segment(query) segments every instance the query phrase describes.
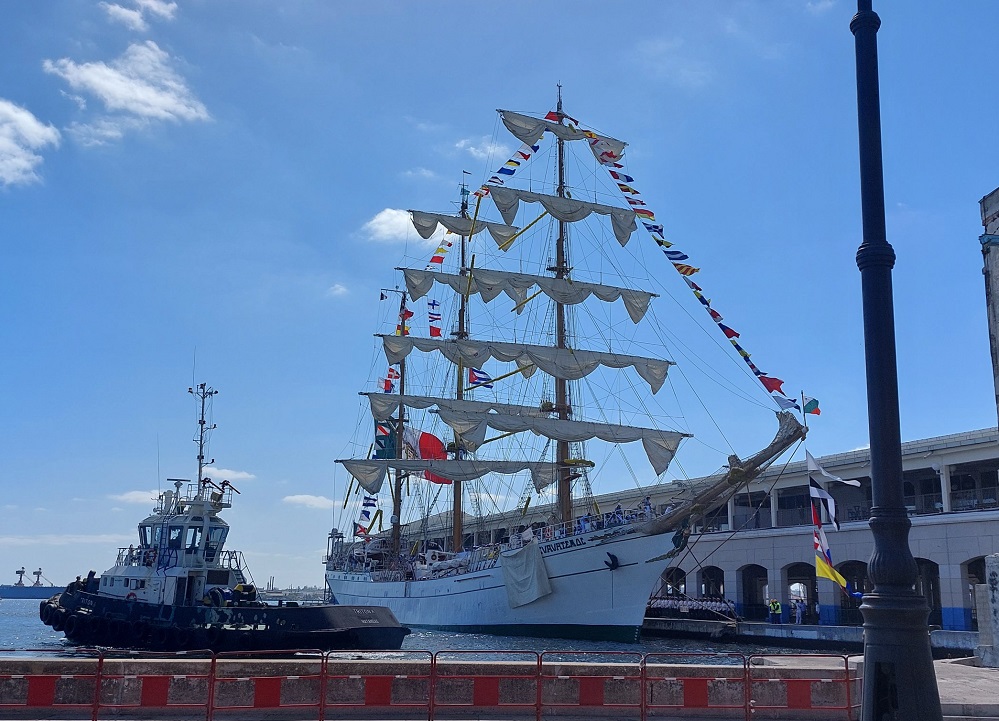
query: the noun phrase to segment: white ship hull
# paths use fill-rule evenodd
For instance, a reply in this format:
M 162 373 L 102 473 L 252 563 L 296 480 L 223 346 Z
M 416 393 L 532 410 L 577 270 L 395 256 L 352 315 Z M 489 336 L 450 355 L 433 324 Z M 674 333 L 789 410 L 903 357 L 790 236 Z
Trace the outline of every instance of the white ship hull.
M 376 604 L 389 607 L 403 625 L 460 632 L 612 640 L 637 642 L 649 597 L 658 579 L 668 564 L 668 558 L 655 559 L 671 547 L 669 535 L 647 536 L 631 528 L 626 531 L 605 530 L 539 543 L 553 592 L 522 606 L 511 607 L 501 565 L 439 578 L 402 581 L 373 580 L 371 573 L 328 569 L 327 580 L 338 603 L 346 604 Z M 611 570 L 611 553 L 618 565 Z

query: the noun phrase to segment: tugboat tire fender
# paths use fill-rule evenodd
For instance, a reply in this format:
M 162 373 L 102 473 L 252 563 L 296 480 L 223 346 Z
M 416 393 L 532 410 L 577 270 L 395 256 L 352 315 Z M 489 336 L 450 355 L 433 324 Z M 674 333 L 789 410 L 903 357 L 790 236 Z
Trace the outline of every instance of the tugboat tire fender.
M 147 623 L 143 621 L 135 621 L 131 623 L 130 631 L 132 639 L 138 642 L 143 642 L 148 634 L 149 628 Z
M 40 618 L 43 623 L 47 625 L 52 625 L 53 615 L 56 609 L 56 606 L 47 600 L 42 605 L 40 609 Z
M 96 617 L 91 619 L 90 626 L 91 626 L 91 630 L 95 636 L 99 639 L 107 633 L 108 629 L 108 622 L 106 618 L 102 617 Z
M 249 650 L 253 644 L 253 635 L 249 632 L 240 632 L 236 638 L 237 646 L 240 650 Z
M 185 649 L 191 644 L 191 633 L 187 628 L 174 628 L 172 633 L 173 637 L 173 644 L 179 649 Z
M 80 618 L 76 613 L 71 613 L 66 618 L 63 624 L 65 633 L 67 637 L 75 636 L 80 629 Z
M 222 628 L 218 626 L 213 626 L 207 629 L 206 639 L 208 646 L 214 649 L 215 646 L 221 641 L 223 633 Z
M 149 635 L 151 645 L 157 647 L 165 647 L 170 637 L 170 629 L 166 627 L 158 627 L 150 630 Z
M 128 627 L 127 622 L 121 619 L 112 619 L 109 623 L 109 634 L 112 638 L 116 638 L 120 639 L 123 638 Z
M 66 611 L 61 608 L 57 608 L 52 612 L 51 621 L 51 626 L 55 631 L 60 632 L 65 629 Z

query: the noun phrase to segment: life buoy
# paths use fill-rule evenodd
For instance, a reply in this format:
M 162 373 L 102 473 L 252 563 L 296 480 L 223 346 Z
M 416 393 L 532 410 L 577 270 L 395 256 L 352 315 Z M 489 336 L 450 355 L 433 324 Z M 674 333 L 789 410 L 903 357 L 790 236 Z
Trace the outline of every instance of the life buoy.
M 133 592 L 131 592 L 126 595 L 126 600 L 129 601 L 133 601 L 137 600 L 137 595 Z

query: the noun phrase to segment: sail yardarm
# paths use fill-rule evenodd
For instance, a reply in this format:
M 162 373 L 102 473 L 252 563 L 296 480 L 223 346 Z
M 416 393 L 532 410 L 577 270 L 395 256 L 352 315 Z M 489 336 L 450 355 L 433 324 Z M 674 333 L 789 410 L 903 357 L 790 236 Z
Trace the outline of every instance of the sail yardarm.
M 556 481 L 558 468 L 557 464 L 548 462 L 480 460 L 472 459 L 451 460 L 365 459 L 337 459 L 362 487 L 372 493 L 378 493 L 389 469 L 422 475 L 426 471 L 456 481 L 465 481 L 477 479 L 489 473 L 497 473 L 510 475 L 524 471 L 530 471 L 535 488 L 539 491 Z
M 498 109 L 502 122 L 513 135 L 526 144 L 532 145 L 538 141 L 545 131 L 551 132 L 561 139 L 566 141 L 585 140 L 596 158 L 602 165 L 608 165 L 620 161 L 627 143 L 608 136 L 600 135 L 591 131 L 583 131 L 571 125 L 563 125 L 558 122 L 537 118 L 506 110 Z
M 488 401 L 447 398 L 417 395 L 401 395 L 381 393 L 361 393 L 368 398 L 373 418 L 381 421 L 393 419 L 397 414 L 400 404 L 417 409 L 425 409 L 436 406 L 457 411 L 474 412 L 486 412 L 491 411 L 529 416 L 544 415 L 539 407 L 535 407 Z
M 566 420 L 539 416 L 531 417 L 500 413 L 474 412 L 441 408 L 438 413 L 442 420 L 459 434 L 471 451 L 483 443 L 487 426 L 504 433 L 530 431 L 552 439 L 577 442 L 595 438 L 612 443 L 627 443 L 641 440 L 651 463 L 657 475 L 662 474 L 668 467 L 682 439 L 690 434 L 655 429 L 585 421 Z
M 410 354 L 414 348 L 423 352 L 438 351 L 454 364 L 461 362 L 470 367 L 480 368 L 491 358 L 504 362 L 517 362 L 524 370 L 536 366 L 551 376 L 567 380 L 578 380 L 588 375 L 599 366 L 614 368 L 633 367 L 655 394 L 662 386 L 673 361 L 607 352 L 495 341 L 483 341 L 464 339 L 455 340 L 378 334 L 382 338 L 384 351 L 390 363 L 397 363 Z
M 550 215 L 564 222 L 579 222 L 594 213 L 610 216 L 615 236 L 621 245 L 625 246 L 633 233 L 637 230 L 636 211 L 632 209 L 606 205 L 569 198 L 560 197 L 511 188 L 497 187 L 491 191 L 490 195 L 506 223 L 512 223 L 517 214 L 520 202 L 531 203 L 540 203 Z
M 425 239 L 429 239 L 436 232 L 438 225 L 442 225 L 448 231 L 466 237 L 487 230 L 494 239 L 497 244 L 501 244 L 519 231 L 519 228 L 501 224 L 478 221 L 473 223 L 473 219 L 414 210 L 409 210 L 415 228 L 420 236 Z
M 592 295 L 605 302 L 613 302 L 621 298 L 633 322 L 639 323 L 646 313 L 651 300 L 656 294 L 644 291 L 559 278 L 478 268 L 473 271 L 470 285 L 467 275 L 455 275 L 432 270 L 402 269 L 408 291 L 413 299 L 418 299 L 428 293 L 435 282 L 449 286 L 456 293 L 464 294 L 467 290 L 472 294 L 479 294 L 486 303 L 504 293 L 519 306 L 517 313 L 522 309 L 529 290 L 536 285 L 549 297 L 559 303 L 570 305 L 581 303 Z

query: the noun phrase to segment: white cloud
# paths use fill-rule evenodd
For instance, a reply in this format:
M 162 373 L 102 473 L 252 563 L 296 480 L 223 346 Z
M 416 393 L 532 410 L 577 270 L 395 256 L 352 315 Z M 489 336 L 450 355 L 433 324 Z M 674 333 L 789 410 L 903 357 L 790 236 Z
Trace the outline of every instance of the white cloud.
M 73 125 L 73 133 L 93 144 L 119 138 L 124 132 L 144 126 L 152 121 L 197 121 L 211 119 L 208 111 L 187 86 L 184 79 L 171 68 L 171 57 L 152 41 L 133 44 L 118 58 L 110 63 L 94 62 L 79 64 L 68 58 L 43 61 L 43 70 L 64 79 L 74 91 L 96 97 L 102 102 L 109 114 L 88 123 Z
M 306 495 L 293 495 L 282 498 L 283 502 L 294 505 L 299 505 L 314 509 L 327 510 L 331 510 L 334 504 L 332 500 L 322 496 Z
M 39 545 L 52 546 L 64 546 L 86 544 L 99 544 L 103 546 L 116 546 L 131 540 L 133 536 L 124 534 L 41 534 L 30 536 L 0 536 L 0 547 L 18 547 Z
M 328 289 L 327 294 L 332 297 L 336 297 L 345 295 L 349 293 L 349 289 L 345 286 L 339 283 L 336 283 Z
M 385 208 L 362 226 L 362 233 L 370 240 L 381 242 L 403 242 L 409 237 L 412 225 L 409 213 L 405 210 Z
M 210 473 L 213 478 L 229 480 L 231 481 L 238 480 L 252 480 L 256 478 L 254 474 L 243 471 L 220 468 L 211 468 Z
M 707 64 L 684 54 L 684 43 L 682 39 L 676 38 L 671 40 L 659 39 L 644 41 L 637 45 L 636 54 L 645 71 L 653 76 L 666 80 L 676 86 L 691 88 L 697 88 L 707 85 L 713 77 L 713 72 Z
M 138 6 L 143 12 L 147 12 L 158 16 L 163 19 L 170 20 L 174 18 L 178 7 L 176 2 L 167 2 L 163 0 L 133 0 L 134 4 Z
M 140 10 L 127 8 L 118 5 L 104 2 L 98 4 L 107 14 L 110 19 L 123 25 L 134 31 L 141 32 L 147 31 L 149 27 L 144 18 Z
M 110 499 L 124 503 L 133 504 L 150 504 L 155 502 L 159 494 L 158 490 L 136 490 L 120 494 L 107 496 Z
M 58 147 L 60 140 L 60 132 L 52 126 L 43 124 L 29 111 L 7 100 L 0 98 L 0 186 L 32 183 L 41 180 L 35 169 L 43 162 L 43 157 L 36 152 L 50 145 Z
M 837 0 L 810 0 L 805 4 L 808 11 L 816 15 L 823 14 L 835 7 L 837 3 Z
M 172 20 L 177 12 L 177 4 L 173 2 L 165 2 L 161 0 L 133 0 L 134 8 L 130 8 L 114 3 L 100 2 L 99 5 L 113 22 L 117 22 L 132 30 L 139 32 L 145 32 L 150 28 L 146 19 L 146 15 L 156 15 L 159 19 Z
M 432 180 L 436 180 L 439 176 L 431 170 L 420 167 L 414 169 L 405 171 L 401 174 L 403 177 L 410 178 Z
M 489 139 L 484 137 L 477 142 L 470 139 L 462 139 L 455 143 L 455 147 L 466 152 L 471 156 L 477 160 L 487 160 L 498 156 L 506 159 L 512 153 L 505 145 L 491 142 Z

